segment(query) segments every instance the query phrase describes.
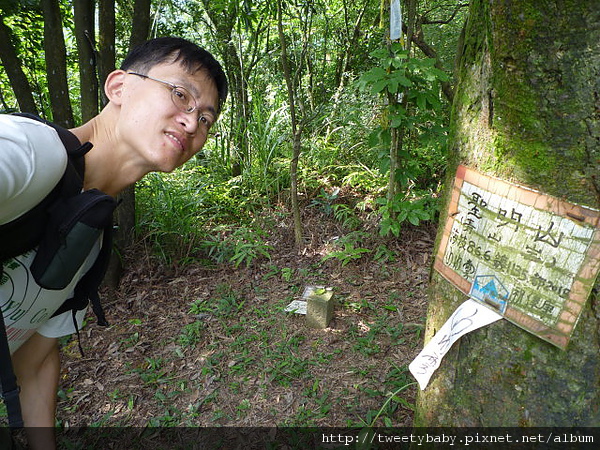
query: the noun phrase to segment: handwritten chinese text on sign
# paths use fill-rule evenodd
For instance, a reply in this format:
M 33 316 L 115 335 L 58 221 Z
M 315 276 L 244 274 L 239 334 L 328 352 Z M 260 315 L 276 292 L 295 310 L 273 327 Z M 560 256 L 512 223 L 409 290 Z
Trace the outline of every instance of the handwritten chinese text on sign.
M 532 190 L 483 175 L 463 166 L 459 166 L 455 180 L 445 228 L 434 266 L 441 274 L 466 294 L 477 293 L 476 298 L 494 308 L 508 320 L 558 347 L 565 349 L 600 269 L 600 211 L 572 204 Z

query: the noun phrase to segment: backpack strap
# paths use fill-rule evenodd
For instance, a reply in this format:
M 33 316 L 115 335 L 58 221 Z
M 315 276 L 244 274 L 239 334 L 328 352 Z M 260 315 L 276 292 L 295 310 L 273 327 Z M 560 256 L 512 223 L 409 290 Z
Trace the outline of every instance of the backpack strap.
M 21 408 L 19 397 L 20 389 L 17 383 L 16 377 L 13 370 L 12 361 L 9 348 L 3 316 L 0 307 L 0 381 L 2 389 L 2 398 L 6 406 L 9 424 L 9 427 L 14 429 L 23 427 Z
M 98 320 L 98 324 L 102 326 L 108 326 L 109 324 L 107 320 L 99 298 L 98 290 L 108 267 L 112 250 L 112 227 L 107 227 L 104 231 L 101 249 L 93 265 L 80 280 L 77 284 L 75 288 L 73 297 L 66 300 L 53 316 L 69 311 L 83 310 L 91 301 L 92 309 Z

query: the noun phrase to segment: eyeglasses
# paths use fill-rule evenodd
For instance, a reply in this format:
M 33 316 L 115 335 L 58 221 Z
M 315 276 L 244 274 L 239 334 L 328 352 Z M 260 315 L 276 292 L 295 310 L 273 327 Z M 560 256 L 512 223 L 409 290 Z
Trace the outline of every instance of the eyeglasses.
M 186 89 L 184 87 L 146 75 L 131 71 L 127 71 L 128 74 L 136 75 L 142 78 L 152 80 L 160 83 L 170 88 L 171 92 L 171 99 L 174 105 L 180 110 L 189 114 L 199 109 L 192 94 Z M 213 122 L 202 114 L 201 113 L 198 118 L 198 121 L 204 123 L 209 129 Z

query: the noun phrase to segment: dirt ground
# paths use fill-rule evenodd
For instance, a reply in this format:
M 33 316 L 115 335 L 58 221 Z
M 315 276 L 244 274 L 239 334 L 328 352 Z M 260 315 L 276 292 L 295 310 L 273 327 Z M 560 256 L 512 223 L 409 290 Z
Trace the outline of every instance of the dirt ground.
M 63 343 L 62 368 L 57 418 L 66 430 L 79 427 L 282 427 L 411 426 L 417 384 L 406 368 L 421 348 L 426 312 L 426 295 L 435 229 L 432 224 L 404 229 L 399 238 L 384 239 L 371 232 L 359 245 L 372 251 L 345 264 L 334 258 L 322 262 L 323 257 L 344 230 L 329 215 L 313 212 L 303 217 L 306 245 L 300 253 L 294 249 L 292 232 L 284 221 L 274 222 L 268 232 L 270 259 L 257 259 L 249 266 L 215 265 L 200 259 L 189 264 L 164 264 L 152 255 L 152 250 L 140 245 L 126 257 L 127 268 L 115 298 L 105 305 L 110 328 L 97 327 L 93 315 L 79 337 L 85 356 L 81 356 L 76 338 Z M 283 311 L 287 303 L 299 298 L 308 285 L 332 287 L 336 303 L 333 321 L 324 329 L 308 329 L 303 315 Z M 374 258 L 385 247 L 387 257 Z

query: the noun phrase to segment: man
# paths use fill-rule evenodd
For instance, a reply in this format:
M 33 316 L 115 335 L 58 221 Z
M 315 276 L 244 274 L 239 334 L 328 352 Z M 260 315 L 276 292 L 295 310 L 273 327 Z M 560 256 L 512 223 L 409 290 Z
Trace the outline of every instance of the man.
M 84 190 L 97 189 L 113 197 L 151 171 L 169 172 L 185 163 L 202 148 L 227 96 L 227 82 L 221 66 L 209 53 L 188 41 L 178 38 L 157 38 L 149 41 L 133 50 L 123 62 L 122 66 L 107 77 L 104 87 L 108 102 L 100 114 L 80 127 L 71 130 L 81 143 L 90 142 L 94 146 L 85 156 Z M 78 281 L 94 262 L 101 243 L 99 239 L 72 282 L 63 290 L 46 290 L 32 282 L 29 268 L 36 251 L 28 252 L 5 263 L 4 275 L 0 284 L 0 300 L 15 372 L 21 391 L 20 395 L 23 418 L 31 448 L 54 449 L 54 434 L 56 399 L 60 366 L 57 338 L 76 332 L 72 314 L 68 312 L 39 323 L 34 319 L 51 315 L 71 294 Z M 62 177 L 67 161 L 65 150 L 54 129 L 37 121 L 20 116 L 0 116 L 0 225 L 13 220 L 39 203 Z M 77 314 L 78 327 L 83 319 L 83 312 Z

